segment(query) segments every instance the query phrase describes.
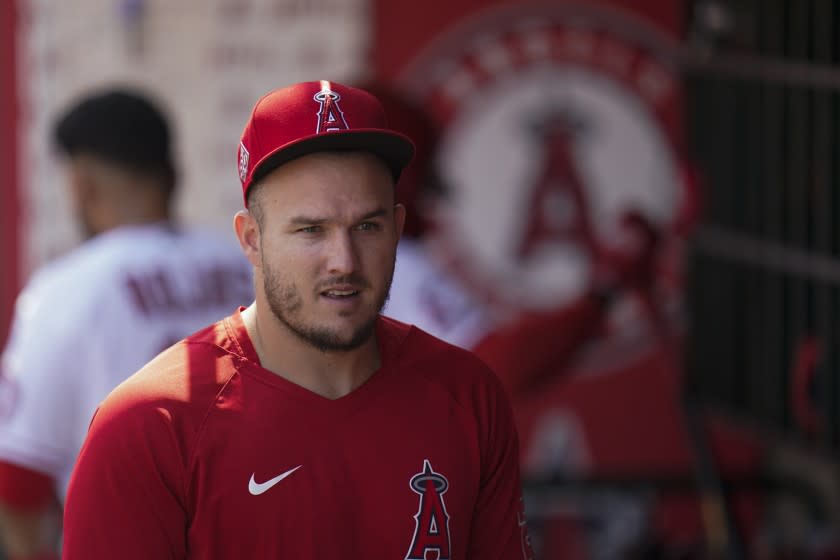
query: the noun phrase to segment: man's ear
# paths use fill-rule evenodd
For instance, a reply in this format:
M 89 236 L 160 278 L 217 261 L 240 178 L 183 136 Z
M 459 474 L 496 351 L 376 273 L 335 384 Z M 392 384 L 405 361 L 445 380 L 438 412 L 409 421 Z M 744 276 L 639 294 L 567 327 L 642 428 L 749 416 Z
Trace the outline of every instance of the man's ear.
M 395 227 L 397 235 L 398 240 L 401 236 L 404 228 L 406 217 L 406 209 L 404 205 L 400 203 L 396 203 L 394 207 L 394 215 Z
M 246 208 L 237 212 L 234 218 L 233 224 L 236 235 L 245 256 L 254 267 L 258 267 L 261 265 L 260 248 L 260 229 L 256 219 Z
M 67 160 L 65 164 L 65 180 L 71 200 L 72 207 L 86 235 L 91 236 L 103 232 L 114 220 L 114 205 L 109 203 L 111 190 L 103 188 L 102 174 L 94 159 L 80 154 Z
M 89 158 L 79 156 L 68 160 L 65 162 L 65 172 L 66 184 L 68 185 L 73 202 L 79 207 L 92 201 L 97 195 L 98 182 L 98 177 L 93 164 Z

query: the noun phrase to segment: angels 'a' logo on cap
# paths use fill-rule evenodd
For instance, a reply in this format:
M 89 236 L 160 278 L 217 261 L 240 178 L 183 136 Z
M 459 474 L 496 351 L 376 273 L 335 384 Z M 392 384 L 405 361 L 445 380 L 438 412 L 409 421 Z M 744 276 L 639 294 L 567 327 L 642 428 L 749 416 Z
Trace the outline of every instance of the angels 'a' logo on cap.
M 343 113 L 339 105 L 340 95 L 332 90 L 329 81 L 321 80 L 321 91 L 315 94 L 313 98 L 319 105 L 319 109 L 317 113 L 317 117 L 316 133 L 344 130 L 348 130 L 348 126 Z
M 244 143 L 240 142 L 239 151 L 239 163 L 238 167 L 240 180 L 244 183 L 246 180 L 248 172 L 249 159 L 250 157 L 249 152 L 245 146 Z

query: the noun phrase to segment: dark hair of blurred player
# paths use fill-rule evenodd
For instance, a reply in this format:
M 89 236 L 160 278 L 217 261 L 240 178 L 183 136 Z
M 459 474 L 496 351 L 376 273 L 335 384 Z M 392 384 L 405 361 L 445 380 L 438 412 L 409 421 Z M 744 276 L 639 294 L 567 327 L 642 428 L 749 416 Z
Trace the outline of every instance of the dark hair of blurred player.
M 176 171 L 172 158 L 172 140 L 170 130 L 163 114 L 142 95 L 126 90 L 115 90 L 85 99 L 65 114 L 56 124 L 54 134 L 55 144 L 66 158 L 68 184 L 79 223 L 89 237 L 121 225 L 165 220 L 169 218 L 171 201 L 176 185 Z

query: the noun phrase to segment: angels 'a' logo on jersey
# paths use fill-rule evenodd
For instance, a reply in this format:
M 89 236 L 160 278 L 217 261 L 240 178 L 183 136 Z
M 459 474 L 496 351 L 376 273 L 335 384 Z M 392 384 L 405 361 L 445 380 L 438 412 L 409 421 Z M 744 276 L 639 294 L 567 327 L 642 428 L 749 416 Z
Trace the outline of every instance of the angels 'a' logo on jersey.
M 427 458 L 423 465 L 423 470 L 412 477 L 410 481 L 410 488 L 420 496 L 418 512 L 414 515 L 415 523 L 415 532 L 405 560 L 426 560 L 432 558 L 439 560 L 448 560 L 450 556 L 451 543 L 449 529 L 449 515 L 446 509 L 443 494 L 448 490 L 448 480 L 441 474 L 434 471 L 430 462 Z M 427 556 L 427 553 L 437 555 Z
M 341 98 L 339 94 L 331 90 L 330 84 L 327 80 L 321 82 L 322 89 L 313 98 L 319 105 L 316 133 L 344 130 L 349 128 L 339 104 Z

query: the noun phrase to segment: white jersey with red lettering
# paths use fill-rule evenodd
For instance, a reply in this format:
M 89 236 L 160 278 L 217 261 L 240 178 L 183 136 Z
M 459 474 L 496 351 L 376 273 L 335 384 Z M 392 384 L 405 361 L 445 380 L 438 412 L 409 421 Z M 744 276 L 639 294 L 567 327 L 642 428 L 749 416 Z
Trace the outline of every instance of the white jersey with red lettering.
M 253 300 L 252 272 L 236 244 L 207 233 L 187 232 L 158 224 L 117 228 L 100 235 L 35 273 L 16 303 L 11 333 L 0 363 L 0 460 L 52 476 L 56 483 L 56 492 L 62 499 L 75 460 L 95 408 L 113 388 L 165 348 Z
M 399 241 L 395 270 L 389 300 L 383 311 L 384 315 L 409 324 L 413 324 L 425 331 L 452 344 L 465 348 L 471 348 L 487 331 L 490 320 L 489 314 L 476 298 L 455 279 L 433 256 L 422 242 L 411 238 L 404 238 Z

